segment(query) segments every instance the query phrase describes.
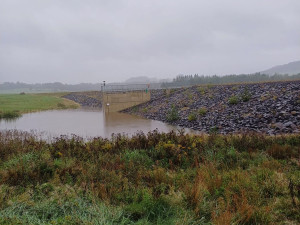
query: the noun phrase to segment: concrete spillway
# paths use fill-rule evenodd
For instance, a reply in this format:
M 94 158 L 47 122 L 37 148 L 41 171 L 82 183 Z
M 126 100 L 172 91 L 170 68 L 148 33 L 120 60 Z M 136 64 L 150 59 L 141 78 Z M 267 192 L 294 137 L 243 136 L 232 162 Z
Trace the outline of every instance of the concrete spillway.
M 104 92 L 103 95 L 103 110 L 106 112 L 117 112 L 130 107 L 149 101 L 151 95 L 149 91 L 129 91 L 127 92 L 114 92 L 108 93 L 110 92 Z

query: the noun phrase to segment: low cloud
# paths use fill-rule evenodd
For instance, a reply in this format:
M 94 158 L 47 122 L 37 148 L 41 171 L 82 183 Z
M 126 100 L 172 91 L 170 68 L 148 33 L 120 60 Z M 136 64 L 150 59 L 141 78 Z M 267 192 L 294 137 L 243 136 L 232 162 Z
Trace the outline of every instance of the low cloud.
M 252 1 L 216 0 L 209 1 L 191 0 L 163 0 L 159 1 L 147 0 L 143 1 L 133 0 L 100 1 L 92 0 L 83 1 L 75 0 L 47 0 L 43 1 L 35 0 L 1 0 L 0 8 L 0 81 L 45 82 L 59 81 L 68 83 L 110 81 L 123 81 L 132 76 L 147 76 L 159 78 L 173 77 L 180 73 L 187 74 L 211 74 L 250 73 L 262 70 L 277 64 L 282 64 L 295 60 L 299 60 L 300 44 L 299 40 L 300 34 L 300 2 L 296 0 L 256 0 Z

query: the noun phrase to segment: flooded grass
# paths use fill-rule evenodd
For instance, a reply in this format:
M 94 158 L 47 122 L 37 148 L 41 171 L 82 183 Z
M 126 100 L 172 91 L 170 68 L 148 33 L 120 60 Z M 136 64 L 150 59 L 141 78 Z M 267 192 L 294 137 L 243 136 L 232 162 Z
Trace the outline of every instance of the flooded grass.
M 45 110 L 56 109 L 77 108 L 79 105 L 69 100 L 60 98 L 63 93 L 52 93 L 48 94 L 0 94 L 0 111 L 3 118 L 9 118 L 3 116 L 7 115 L 15 117 L 17 112 L 18 114 Z
M 0 111 L 0 119 L 4 119 L 8 120 L 15 119 L 21 116 L 21 114 L 17 111 L 12 111 L 4 112 Z
M 300 176 L 299 152 L 300 148 L 300 135 L 268 136 L 252 133 L 236 135 L 188 135 L 181 132 L 161 133 L 154 131 L 147 134 L 139 133 L 131 137 L 115 135 L 110 139 L 96 138 L 86 141 L 77 136 L 56 138 L 50 143 L 40 140 L 32 134 L 15 131 L 1 131 L 0 136 L 0 224 L 296 224 L 300 222 L 299 200 Z

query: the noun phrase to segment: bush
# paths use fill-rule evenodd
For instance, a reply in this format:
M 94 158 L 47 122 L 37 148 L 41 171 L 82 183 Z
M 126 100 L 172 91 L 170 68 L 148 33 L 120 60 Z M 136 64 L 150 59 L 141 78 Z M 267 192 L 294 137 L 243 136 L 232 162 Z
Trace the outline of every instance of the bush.
M 207 112 L 207 108 L 205 107 L 201 107 L 198 111 L 199 115 L 204 116 Z
M 189 114 L 188 117 L 188 121 L 195 121 L 197 118 L 196 114 L 193 112 Z
M 168 122 L 172 122 L 178 120 L 179 118 L 178 110 L 173 104 L 171 108 L 167 113 L 166 118 Z
M 239 102 L 239 98 L 237 96 L 233 96 L 229 98 L 228 103 L 234 105 L 232 104 L 237 104 Z
M 135 107 L 132 107 L 132 111 L 135 113 L 138 112 L 139 108 L 137 106 L 133 106 Z
M 251 95 L 249 91 L 247 90 L 249 89 L 245 89 L 245 91 L 241 94 L 241 98 L 243 102 L 246 102 L 250 100 L 251 99 Z
M 146 107 L 143 109 L 143 113 L 147 113 L 149 108 L 147 107 Z
M 204 87 L 200 87 L 199 86 L 198 91 L 201 95 L 204 95 L 206 91 L 206 88 Z

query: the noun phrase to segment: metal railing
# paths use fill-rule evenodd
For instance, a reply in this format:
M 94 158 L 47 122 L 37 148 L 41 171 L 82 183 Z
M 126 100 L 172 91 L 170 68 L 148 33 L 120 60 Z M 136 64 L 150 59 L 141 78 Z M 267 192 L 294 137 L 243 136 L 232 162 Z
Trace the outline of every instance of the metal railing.
M 137 91 L 144 91 L 157 89 L 161 89 L 161 84 L 159 83 L 155 84 L 156 83 L 152 84 L 108 84 L 104 86 L 102 86 L 102 91 L 107 92 L 120 92 Z

